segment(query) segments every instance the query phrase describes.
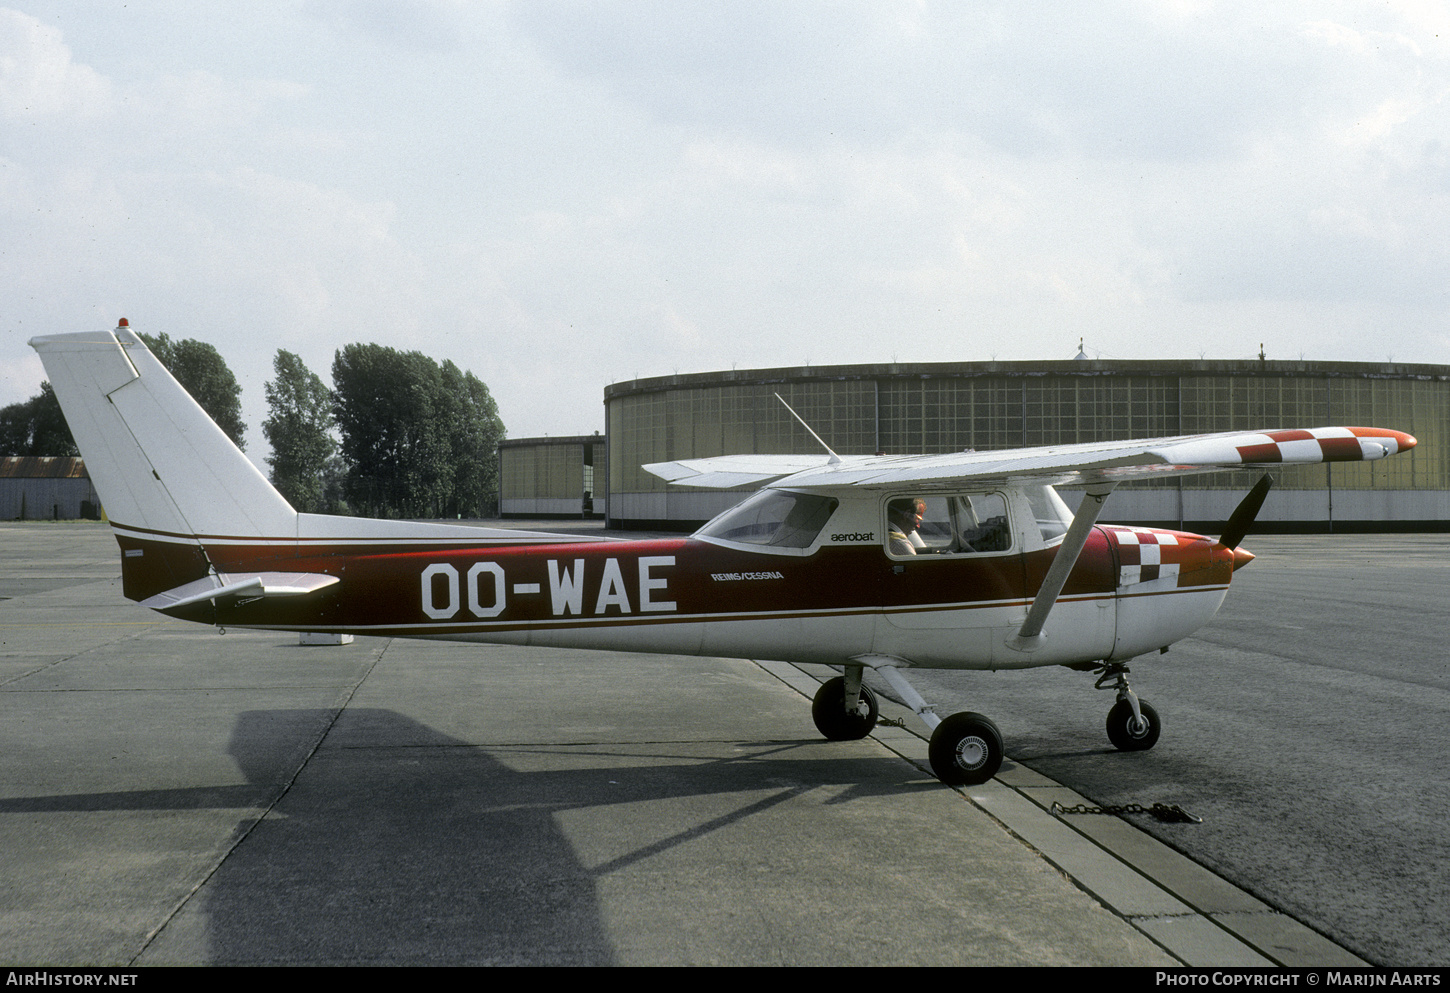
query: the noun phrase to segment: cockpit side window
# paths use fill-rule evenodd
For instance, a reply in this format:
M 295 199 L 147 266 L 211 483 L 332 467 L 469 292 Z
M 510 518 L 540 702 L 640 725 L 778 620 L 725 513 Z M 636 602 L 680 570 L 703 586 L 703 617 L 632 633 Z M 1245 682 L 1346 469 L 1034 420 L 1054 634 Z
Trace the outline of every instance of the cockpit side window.
M 905 558 L 920 555 L 965 555 L 1007 551 L 1012 547 L 1012 536 L 1008 523 L 1006 501 L 999 492 L 952 496 L 905 496 L 887 501 L 886 549 L 890 557 Z
M 717 517 L 698 532 L 700 536 L 730 542 L 789 549 L 803 549 L 811 546 L 839 504 L 835 498 L 783 490 L 766 489 L 755 493 L 740 504 Z

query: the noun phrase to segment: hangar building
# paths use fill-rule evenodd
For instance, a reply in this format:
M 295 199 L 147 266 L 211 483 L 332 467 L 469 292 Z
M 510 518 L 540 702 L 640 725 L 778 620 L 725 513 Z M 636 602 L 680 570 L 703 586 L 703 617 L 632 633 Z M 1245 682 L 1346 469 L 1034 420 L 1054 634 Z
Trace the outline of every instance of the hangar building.
M 603 466 L 605 459 L 605 439 L 597 433 L 590 436 L 547 437 L 503 440 L 499 444 L 499 508 L 501 517 L 508 519 L 578 519 L 604 516 L 605 499 L 596 493 L 595 465 Z
M 730 371 L 641 379 L 613 384 L 605 389 L 608 448 L 607 524 L 621 528 L 689 529 L 742 499 L 742 493 L 672 488 L 640 468 L 641 464 L 733 453 L 801 453 L 821 450 L 773 394 L 782 397 L 841 455 L 883 452 L 902 454 L 997 449 L 1241 430 L 1364 424 L 1407 431 L 1420 441 L 1416 449 L 1383 462 L 1292 467 L 1275 472 L 1276 485 L 1259 517 L 1264 529 L 1287 531 L 1368 530 L 1450 530 L 1450 366 L 1293 361 L 1095 361 L 1081 357 L 1066 361 L 858 365 Z M 1105 505 L 1103 519 L 1216 532 L 1255 478 L 1241 471 L 1121 485 Z M 1081 497 L 1064 491 L 1073 507 Z
M 101 505 L 82 459 L 75 457 L 7 457 L 0 458 L 0 520 L 100 519 Z

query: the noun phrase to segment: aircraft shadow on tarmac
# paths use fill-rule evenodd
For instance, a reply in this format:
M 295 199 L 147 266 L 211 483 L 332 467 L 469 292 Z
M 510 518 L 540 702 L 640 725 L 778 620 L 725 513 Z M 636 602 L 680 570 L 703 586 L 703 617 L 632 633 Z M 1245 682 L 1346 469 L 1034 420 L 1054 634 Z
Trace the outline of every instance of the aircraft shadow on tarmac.
M 816 789 L 830 788 L 829 803 L 940 788 L 897 759 L 809 757 L 820 741 L 739 742 L 732 757 L 719 758 L 719 742 L 513 746 L 506 750 L 516 766 L 546 764 L 546 771 L 520 772 L 491 755 L 505 749 L 462 742 L 390 710 L 348 709 L 288 787 L 302 755 L 335 710 L 248 711 L 239 715 L 228 747 L 248 784 L 0 800 L 0 812 L 31 812 L 264 807 L 281 797 L 262 820 L 238 822 L 243 839 L 169 927 L 204 927 L 210 963 L 374 963 L 610 964 L 615 956 L 600 916 L 596 881 L 741 822 Z M 560 826 L 558 815 L 585 808 L 733 794 L 716 805 L 690 804 L 683 820 L 650 836 L 628 835 L 598 864 L 586 865 Z M 165 929 L 152 947 L 162 960 L 170 960 Z

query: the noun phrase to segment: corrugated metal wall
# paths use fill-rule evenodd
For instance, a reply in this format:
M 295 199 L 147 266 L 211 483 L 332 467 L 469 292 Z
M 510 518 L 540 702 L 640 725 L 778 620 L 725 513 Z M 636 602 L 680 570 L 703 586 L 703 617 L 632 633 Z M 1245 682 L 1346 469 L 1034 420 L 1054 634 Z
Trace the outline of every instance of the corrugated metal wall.
M 76 458 L 0 457 L 0 520 L 34 520 L 98 518 L 101 512 L 100 501 L 85 470 L 83 461 Z

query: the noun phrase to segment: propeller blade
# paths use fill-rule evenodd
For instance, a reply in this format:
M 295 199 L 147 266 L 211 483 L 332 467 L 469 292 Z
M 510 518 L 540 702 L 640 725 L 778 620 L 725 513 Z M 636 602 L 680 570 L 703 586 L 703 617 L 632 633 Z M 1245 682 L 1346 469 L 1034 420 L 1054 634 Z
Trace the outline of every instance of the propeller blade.
M 1256 484 L 1241 502 L 1231 516 L 1219 542 L 1229 549 L 1236 549 L 1251 528 L 1273 484 L 1273 478 L 1266 474 Z

